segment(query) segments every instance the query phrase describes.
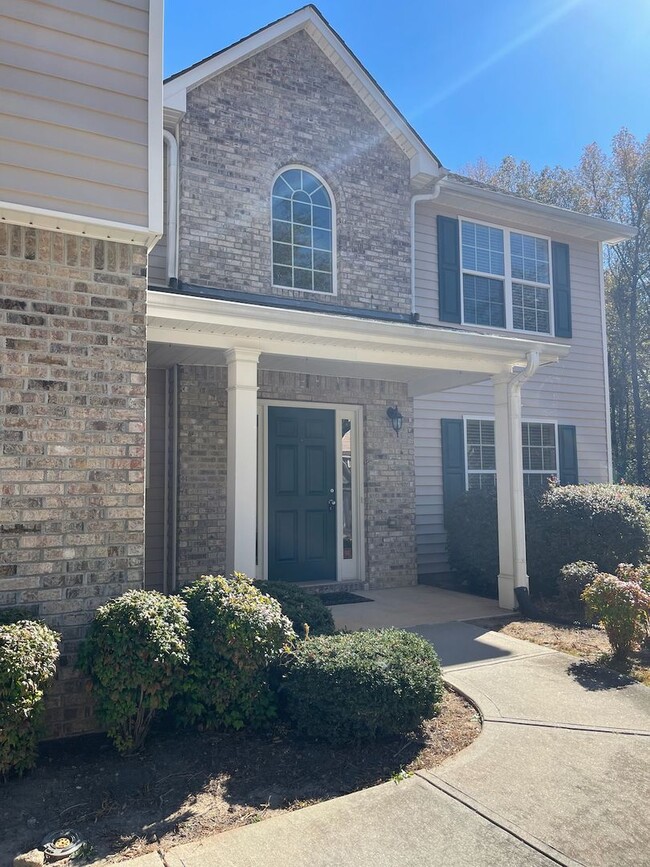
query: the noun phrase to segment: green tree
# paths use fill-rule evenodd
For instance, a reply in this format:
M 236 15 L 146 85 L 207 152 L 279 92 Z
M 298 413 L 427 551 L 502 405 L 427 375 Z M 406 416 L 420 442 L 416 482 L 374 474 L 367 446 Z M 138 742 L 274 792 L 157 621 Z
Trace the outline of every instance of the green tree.
M 638 229 L 635 238 L 604 248 L 604 260 L 614 473 L 617 478 L 648 485 L 650 475 L 650 135 L 640 141 L 624 127 L 614 136 L 610 152 L 606 152 L 594 143 L 585 147 L 578 165 L 572 168 L 546 166 L 536 172 L 527 161 L 506 156 L 498 166 L 490 166 L 483 158 L 465 167 L 464 172 L 470 177 L 508 192 L 545 203 L 629 224 Z

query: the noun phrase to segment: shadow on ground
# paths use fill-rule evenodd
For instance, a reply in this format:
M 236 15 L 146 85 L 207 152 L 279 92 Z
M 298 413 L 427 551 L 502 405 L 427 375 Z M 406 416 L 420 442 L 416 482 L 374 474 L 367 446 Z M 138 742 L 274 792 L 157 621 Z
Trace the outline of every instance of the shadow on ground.
M 638 682 L 635 679 L 627 675 L 619 673 L 605 666 L 590 662 L 582 661 L 569 664 L 566 672 L 572 677 L 585 689 L 591 691 L 599 691 L 623 689 Z

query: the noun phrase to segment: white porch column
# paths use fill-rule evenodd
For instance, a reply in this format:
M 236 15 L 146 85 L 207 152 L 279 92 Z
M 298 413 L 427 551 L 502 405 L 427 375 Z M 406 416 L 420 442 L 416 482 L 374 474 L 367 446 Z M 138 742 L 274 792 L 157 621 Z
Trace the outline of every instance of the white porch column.
M 251 577 L 256 577 L 257 462 L 257 371 L 260 352 L 247 348 L 233 348 L 226 351 L 228 371 L 227 481 L 226 554 L 226 566 L 229 573 L 235 570 L 244 572 Z
M 509 373 L 493 377 L 494 396 L 497 490 L 499 552 L 498 594 L 500 607 L 512 610 L 517 605 L 514 591 L 515 587 L 528 587 L 526 555 L 523 472 L 521 422 L 521 375 Z

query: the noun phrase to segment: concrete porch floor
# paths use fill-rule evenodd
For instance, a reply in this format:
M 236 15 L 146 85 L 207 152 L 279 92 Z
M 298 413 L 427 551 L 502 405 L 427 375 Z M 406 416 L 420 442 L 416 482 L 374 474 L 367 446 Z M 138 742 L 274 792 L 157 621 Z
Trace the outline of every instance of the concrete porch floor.
M 359 596 L 367 596 L 373 602 L 338 605 L 331 607 L 337 629 L 346 628 L 350 630 L 388 627 L 405 628 L 489 617 L 500 616 L 507 614 L 494 600 L 425 585 L 379 590 L 357 591 Z

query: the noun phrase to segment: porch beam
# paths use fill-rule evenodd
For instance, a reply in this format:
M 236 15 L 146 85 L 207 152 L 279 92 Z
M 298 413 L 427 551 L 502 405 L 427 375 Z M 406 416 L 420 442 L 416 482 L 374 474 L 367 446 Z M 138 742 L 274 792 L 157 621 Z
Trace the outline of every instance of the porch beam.
M 507 373 L 492 377 L 494 395 L 496 463 L 499 558 L 498 593 L 500 608 L 513 610 L 517 607 L 515 587 L 528 587 L 528 580 L 526 556 L 522 445 L 521 422 L 521 381 L 517 374 Z
M 226 528 L 226 566 L 229 573 L 235 570 L 245 573 L 252 577 L 256 576 L 257 459 L 257 375 L 260 352 L 251 348 L 234 347 L 225 352 L 228 372 L 227 400 L 228 408 L 227 435 L 227 505 Z

